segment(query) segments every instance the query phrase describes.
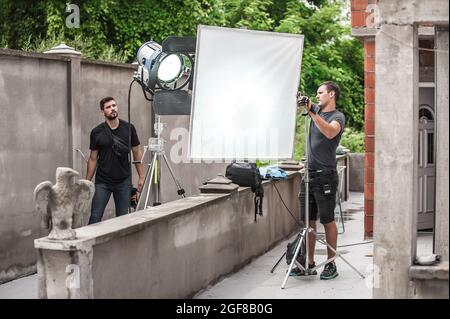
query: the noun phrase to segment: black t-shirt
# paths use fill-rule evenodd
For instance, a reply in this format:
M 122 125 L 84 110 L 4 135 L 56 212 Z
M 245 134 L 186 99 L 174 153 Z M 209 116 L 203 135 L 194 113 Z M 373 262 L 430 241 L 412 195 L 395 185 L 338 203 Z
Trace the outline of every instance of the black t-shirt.
M 118 137 L 127 145 L 129 144 L 129 130 L 130 124 L 127 122 L 119 119 L 119 125 L 116 129 L 112 130 L 106 122 L 100 124 L 91 131 L 90 138 L 90 150 L 97 150 L 98 154 L 97 167 L 95 181 L 97 183 L 118 184 L 125 180 L 127 177 L 131 176 L 130 163 L 127 155 L 120 157 L 113 153 L 112 148 L 112 136 L 105 130 L 109 130 L 114 135 Z M 135 128 L 131 123 L 131 146 L 133 147 L 140 144 Z
M 339 144 L 345 125 L 345 116 L 340 111 L 335 110 L 330 112 L 320 112 L 319 116 L 323 118 L 326 122 L 331 123 L 332 121 L 336 121 L 340 124 L 341 128 L 340 132 L 332 139 L 329 139 L 324 135 L 320 131 L 312 119 L 311 120 L 308 149 L 309 157 L 309 168 L 315 170 L 336 170 L 336 150 Z

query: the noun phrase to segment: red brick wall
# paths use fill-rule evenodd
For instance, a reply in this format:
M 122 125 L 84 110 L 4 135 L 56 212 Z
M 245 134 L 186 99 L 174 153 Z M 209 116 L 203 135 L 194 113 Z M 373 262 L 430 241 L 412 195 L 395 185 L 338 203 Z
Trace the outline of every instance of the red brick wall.
M 364 237 L 368 238 L 373 236 L 374 178 L 374 156 L 375 134 L 375 44 L 374 37 L 363 37 L 364 45 L 364 65 L 365 109 L 365 153 L 364 176 Z M 374 12 L 366 12 L 368 5 L 377 3 L 377 0 L 351 0 L 351 20 L 352 28 L 365 28 L 367 19 Z

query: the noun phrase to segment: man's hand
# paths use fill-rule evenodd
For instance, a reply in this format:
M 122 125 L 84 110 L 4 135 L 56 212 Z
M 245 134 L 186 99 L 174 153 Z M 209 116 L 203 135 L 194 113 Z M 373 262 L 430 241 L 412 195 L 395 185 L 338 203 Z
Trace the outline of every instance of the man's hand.
M 308 96 L 301 96 L 300 92 L 298 92 L 297 95 L 297 103 L 298 107 L 302 107 L 304 108 L 306 112 L 302 115 L 306 115 L 310 113 L 312 107 L 312 103 Z
M 312 105 L 312 103 L 310 99 L 308 99 L 308 102 L 305 107 L 308 113 L 310 113 Z
M 138 183 L 137 186 L 138 192 L 141 192 L 142 188 L 143 190 L 144 182 L 144 177 L 142 176 L 143 177 L 139 177 Z

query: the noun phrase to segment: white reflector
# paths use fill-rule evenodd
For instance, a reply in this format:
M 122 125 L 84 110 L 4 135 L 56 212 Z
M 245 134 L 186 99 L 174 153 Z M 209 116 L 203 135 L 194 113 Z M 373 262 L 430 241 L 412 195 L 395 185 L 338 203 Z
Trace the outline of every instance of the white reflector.
M 303 36 L 289 34 L 205 26 L 199 26 L 197 34 L 197 47 L 191 115 L 189 154 L 191 159 L 283 159 L 292 157 L 294 144 L 296 117 L 296 96 L 299 83 L 303 45 Z

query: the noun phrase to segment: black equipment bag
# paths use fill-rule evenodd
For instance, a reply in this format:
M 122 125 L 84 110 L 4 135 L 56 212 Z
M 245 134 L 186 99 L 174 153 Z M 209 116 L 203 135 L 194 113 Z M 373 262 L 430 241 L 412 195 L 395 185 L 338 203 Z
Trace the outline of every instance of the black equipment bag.
M 263 203 L 264 191 L 262 185 L 262 179 L 259 172 L 259 169 L 257 168 L 255 163 L 239 162 L 234 161 L 226 167 L 226 177 L 236 184 L 242 186 L 246 187 L 250 187 L 255 194 L 254 200 L 255 208 L 255 222 L 258 212 L 261 216 L 263 215 L 262 208 Z
M 286 257 L 286 261 L 288 265 L 290 265 L 292 261 L 292 259 L 295 253 L 296 248 L 300 241 L 302 237 L 302 233 L 299 233 L 296 238 L 296 239 L 292 241 L 293 242 L 287 244 Z M 301 247 L 296 259 L 302 266 L 306 268 L 305 266 L 306 262 L 306 241 L 304 240 L 303 239 Z
M 129 154 L 130 150 L 129 145 L 124 141 L 120 138 L 114 135 L 111 131 L 106 123 L 107 122 L 104 122 L 105 128 L 108 134 L 111 138 L 112 140 L 112 150 L 115 155 L 119 157 L 125 157 Z

